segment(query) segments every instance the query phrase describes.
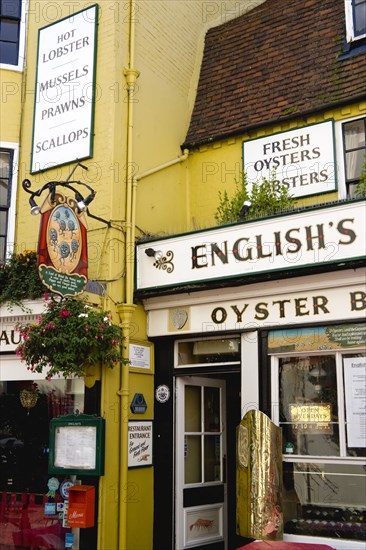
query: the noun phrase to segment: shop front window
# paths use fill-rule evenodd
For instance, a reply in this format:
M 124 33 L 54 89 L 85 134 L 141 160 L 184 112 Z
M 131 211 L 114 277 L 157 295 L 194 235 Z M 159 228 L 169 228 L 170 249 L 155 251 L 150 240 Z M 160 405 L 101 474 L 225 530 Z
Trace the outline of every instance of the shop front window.
M 291 357 L 280 359 L 279 372 L 280 402 L 280 425 L 283 429 L 283 434 L 286 444 L 287 452 L 292 454 L 330 456 L 339 455 L 339 432 L 335 359 L 334 356 L 306 357 Z
M 72 414 L 78 411 L 83 413 L 84 393 L 84 385 L 83 380 L 73 380 L 31 381 L 16 381 L 0 382 L 0 516 L 1 548 L 65 548 L 66 533 L 71 531 L 66 525 L 62 515 L 63 507 L 68 492 L 64 489 L 73 482 L 64 476 L 52 476 L 48 474 L 49 436 L 49 423 L 51 419 L 61 415 Z
M 282 428 L 283 450 L 283 494 L 284 532 L 290 535 L 336 538 L 357 541 L 364 545 L 366 538 L 366 509 L 365 505 L 366 483 L 366 358 L 365 346 L 366 328 L 364 324 L 350 324 L 271 332 L 269 340 L 269 348 L 271 355 L 273 391 L 272 400 L 273 420 Z

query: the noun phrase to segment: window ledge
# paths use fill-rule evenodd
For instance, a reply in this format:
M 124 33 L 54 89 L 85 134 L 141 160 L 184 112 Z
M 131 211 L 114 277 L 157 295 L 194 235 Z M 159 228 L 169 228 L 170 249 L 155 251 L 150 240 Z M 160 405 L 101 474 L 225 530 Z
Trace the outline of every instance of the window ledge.
M 342 53 L 338 57 L 339 60 L 343 60 L 348 59 L 354 56 L 359 55 L 366 52 L 366 38 L 362 38 L 355 41 L 349 42 L 343 41 Z

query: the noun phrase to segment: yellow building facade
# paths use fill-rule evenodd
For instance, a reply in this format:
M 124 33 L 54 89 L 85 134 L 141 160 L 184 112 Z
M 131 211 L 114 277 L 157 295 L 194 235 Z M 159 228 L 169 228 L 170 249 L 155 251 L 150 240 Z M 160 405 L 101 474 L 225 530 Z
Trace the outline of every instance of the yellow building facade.
M 153 547 L 154 495 L 154 467 L 128 469 L 127 454 L 128 421 L 154 419 L 154 367 L 153 348 L 147 338 L 145 313 L 142 306 L 134 304 L 134 239 L 163 231 L 167 233 L 185 231 L 195 227 L 195 198 L 187 152 L 181 150 L 194 100 L 206 29 L 237 17 L 261 2 L 184 2 L 114 2 L 107 0 L 92 6 L 97 14 L 97 23 L 88 18 L 90 3 L 82 1 L 49 3 L 29 1 L 10 3 L 1 14 L 2 22 L 14 30 L 2 41 L 11 51 L 0 67 L 1 89 L 1 129 L 2 175 L 7 181 L 7 194 L 1 233 L 2 259 L 14 252 L 37 249 L 39 221 L 30 215 L 28 196 L 21 184 L 27 178 L 33 191 L 52 181 L 67 181 L 71 176 L 96 190 L 96 199 L 89 211 L 104 221 L 88 218 L 88 279 L 99 283 L 98 292 L 88 292 L 90 302 L 112 312 L 114 322 L 122 325 L 125 338 L 124 355 L 128 360 L 130 343 L 150 349 L 149 369 L 118 367 L 89 374 L 84 386 L 99 393 L 100 406 L 92 411 L 106 420 L 105 472 L 97 484 L 98 506 L 96 528 L 87 543 L 103 550 L 122 548 L 141 550 Z M 77 153 L 63 161 L 54 160 L 51 142 L 47 133 L 43 134 L 43 165 L 38 165 L 37 120 L 59 122 L 57 106 L 62 104 L 76 110 L 92 102 L 91 143 L 90 154 L 81 156 Z M 84 72 L 95 70 L 95 87 L 83 91 L 83 99 L 75 106 L 77 87 L 69 86 L 66 97 L 58 97 L 58 83 L 50 84 L 55 75 L 50 71 L 43 82 L 46 97 L 42 112 L 37 111 L 37 91 L 41 83 L 38 69 L 54 60 L 88 45 L 92 31 L 77 38 L 73 17 L 83 17 L 83 29 L 93 28 L 95 32 L 95 59 L 84 61 Z M 3 303 L 1 311 L 2 323 L 2 388 L 17 386 L 19 376 L 13 374 L 15 342 L 8 338 L 16 323 L 23 319 L 21 311 L 14 309 L 12 314 Z M 41 56 L 40 39 L 57 33 L 57 45 L 51 48 L 48 59 Z M 148 409 L 145 414 L 132 413 L 130 405 L 135 394 L 143 394 Z M 4 489 L 13 494 L 28 494 L 25 486 L 4 480 Z M 67 75 L 64 80 L 77 82 L 78 74 L 71 74 L 66 68 L 59 69 L 57 75 Z M 31 323 L 43 309 L 38 301 L 32 307 Z M 24 381 L 33 377 L 23 369 Z

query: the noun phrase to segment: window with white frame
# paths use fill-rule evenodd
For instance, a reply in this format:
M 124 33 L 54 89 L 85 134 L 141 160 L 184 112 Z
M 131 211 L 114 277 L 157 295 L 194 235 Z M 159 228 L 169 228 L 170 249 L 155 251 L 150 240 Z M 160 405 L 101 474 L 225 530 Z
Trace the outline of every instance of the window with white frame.
M 350 42 L 365 38 L 366 38 L 366 0 L 345 0 L 346 29 L 346 36 L 347 42 Z
M 13 150 L 9 149 L 0 149 L 0 262 L 4 260 L 6 256 L 8 242 L 9 218 L 9 214 L 11 203 L 11 198 L 13 167 Z
M 273 419 L 283 430 L 283 504 L 285 532 L 292 535 L 320 537 L 366 541 L 366 508 L 365 504 L 366 484 L 366 326 L 361 324 L 304 329 L 280 334 L 280 331 L 272 331 L 271 338 L 277 341 L 277 348 L 293 350 L 289 353 L 272 356 L 272 395 Z
M 357 186 L 360 180 L 360 177 L 365 165 L 366 156 L 366 117 L 342 123 L 344 159 L 345 173 L 346 191 L 348 196 L 353 197 L 357 195 Z

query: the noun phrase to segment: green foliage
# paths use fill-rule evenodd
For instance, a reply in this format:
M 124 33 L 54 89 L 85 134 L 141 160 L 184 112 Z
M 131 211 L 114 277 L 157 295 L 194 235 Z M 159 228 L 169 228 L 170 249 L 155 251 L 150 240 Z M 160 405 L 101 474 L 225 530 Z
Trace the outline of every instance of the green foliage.
M 57 375 L 67 377 L 85 375 L 85 368 L 94 364 L 102 364 L 112 368 L 122 360 L 122 343 L 123 339 L 121 328 L 111 323 L 111 316 L 108 312 L 95 310 L 82 300 L 68 298 L 57 301 L 47 299 L 45 313 L 39 317 L 37 324 L 19 324 L 18 328 L 23 341 L 18 345 L 16 352 L 32 372 L 42 373 L 44 368 L 48 368 L 47 379 Z
M 42 296 L 46 289 L 42 283 L 38 273 L 37 264 L 37 256 L 35 251 L 26 250 L 21 253 L 11 255 L 4 263 L 0 264 L 0 305 L 6 303 L 10 310 L 12 306 L 17 305 L 25 309 L 22 302 L 28 299 L 36 299 Z
M 236 182 L 236 189 L 232 197 L 229 197 L 227 191 L 219 192 L 219 205 L 215 213 L 215 220 L 219 225 L 237 222 L 240 218 L 240 211 L 244 201 L 250 201 L 252 204 L 246 219 L 264 217 L 292 209 L 295 204 L 295 199 L 290 195 L 287 187 L 278 183 L 274 178 L 270 180 L 262 177 L 262 181 L 252 184 L 251 190 L 248 189 L 247 175 L 243 172 L 242 182 Z
M 364 158 L 364 163 L 361 170 L 360 178 L 355 190 L 355 197 L 358 198 L 366 198 L 366 154 Z

